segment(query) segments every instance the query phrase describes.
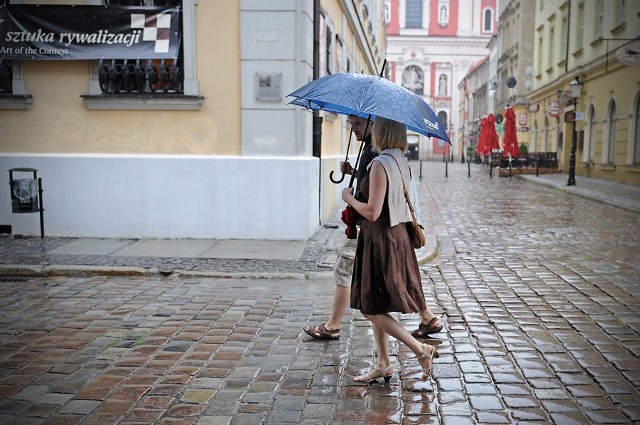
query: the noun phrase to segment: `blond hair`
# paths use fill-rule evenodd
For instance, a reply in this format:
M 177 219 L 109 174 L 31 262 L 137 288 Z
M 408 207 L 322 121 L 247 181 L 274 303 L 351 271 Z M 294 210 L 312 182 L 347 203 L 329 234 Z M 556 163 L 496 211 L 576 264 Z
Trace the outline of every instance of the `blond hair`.
M 377 152 L 381 152 L 386 149 L 393 148 L 399 148 L 404 154 L 408 149 L 407 134 L 406 125 L 402 123 L 378 116 L 375 119 L 372 131 L 373 147 Z

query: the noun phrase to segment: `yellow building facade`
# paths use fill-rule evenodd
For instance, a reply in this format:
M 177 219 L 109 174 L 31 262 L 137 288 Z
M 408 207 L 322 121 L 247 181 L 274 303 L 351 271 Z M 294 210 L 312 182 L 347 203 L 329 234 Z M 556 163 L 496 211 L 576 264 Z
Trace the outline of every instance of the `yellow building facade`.
M 175 61 L 147 62 L 158 71 L 144 76 L 158 80 L 152 92 L 149 79 L 142 90 L 114 89 L 118 66 L 135 63 L 135 58 L 106 58 L 102 60 L 19 60 L 2 58 L 1 67 L 12 83 L 0 90 L 0 172 L 22 167 L 37 168 L 44 184 L 46 234 L 62 236 L 278 239 L 306 239 L 339 203 L 339 187 L 329 181 L 327 174 L 343 159 L 349 130 L 345 117 L 323 115 L 321 151 L 314 153 L 311 112 L 289 105 L 286 95 L 312 79 L 315 66 L 322 66 L 320 75 L 339 72 L 376 72 L 383 63 L 385 38 L 382 0 L 344 2 L 337 0 L 285 0 L 274 2 L 236 0 L 155 2 L 144 0 L 144 7 L 170 3 L 180 8 L 181 38 L 180 56 Z M 37 234 L 36 217 L 31 214 L 12 214 L 8 184 L 0 185 L 0 224 L 12 226 L 12 233 Z M 41 5 L 109 8 L 133 2 L 103 1 L 13 0 L 4 7 Z M 319 41 L 319 63 L 314 63 L 314 28 L 323 38 Z
M 564 172 L 568 172 L 575 125 L 576 155 L 575 175 L 582 175 L 634 185 L 640 185 L 640 74 L 638 54 L 640 26 L 640 3 L 624 1 L 580 0 L 560 1 L 536 1 L 533 67 L 533 89 L 529 96 L 529 109 L 533 115 L 531 143 L 535 150 L 557 152 L 558 162 Z M 576 109 L 570 93 L 570 84 L 577 76 L 582 85 L 582 93 L 576 100 Z M 575 112 L 576 120 L 571 119 Z

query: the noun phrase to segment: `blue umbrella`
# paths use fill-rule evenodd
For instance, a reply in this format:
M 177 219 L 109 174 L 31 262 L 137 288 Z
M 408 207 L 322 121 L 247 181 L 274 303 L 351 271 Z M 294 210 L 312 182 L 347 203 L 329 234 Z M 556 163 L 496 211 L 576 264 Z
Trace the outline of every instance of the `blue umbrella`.
M 433 111 L 423 99 L 412 92 L 382 77 L 355 73 L 341 73 L 322 77 L 307 84 L 287 95 L 296 98 L 289 103 L 313 110 L 321 110 L 346 115 L 357 115 L 362 117 L 379 116 L 403 123 L 411 130 L 429 137 L 434 137 L 451 143 L 444 127 Z

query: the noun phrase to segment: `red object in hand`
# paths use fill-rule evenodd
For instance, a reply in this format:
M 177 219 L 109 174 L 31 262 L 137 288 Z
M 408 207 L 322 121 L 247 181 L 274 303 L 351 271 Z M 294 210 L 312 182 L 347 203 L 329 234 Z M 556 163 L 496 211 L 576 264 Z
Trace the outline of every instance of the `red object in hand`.
M 345 230 L 345 234 L 348 239 L 357 239 L 357 229 L 356 224 L 359 217 L 359 213 L 352 207 L 349 204 L 343 211 L 341 217 L 342 220 L 347 226 Z

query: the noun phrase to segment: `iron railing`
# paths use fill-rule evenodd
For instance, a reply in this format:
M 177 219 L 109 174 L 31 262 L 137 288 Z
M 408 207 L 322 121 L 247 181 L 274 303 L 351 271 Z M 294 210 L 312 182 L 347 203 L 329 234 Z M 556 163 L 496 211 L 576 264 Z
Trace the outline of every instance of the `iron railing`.
M 182 94 L 184 90 L 184 78 L 182 68 L 177 65 L 177 60 L 114 60 L 101 59 L 99 63 L 98 70 L 98 78 L 100 87 L 103 92 L 108 94 L 129 93 L 153 93 L 161 91 L 165 93 L 175 93 Z

